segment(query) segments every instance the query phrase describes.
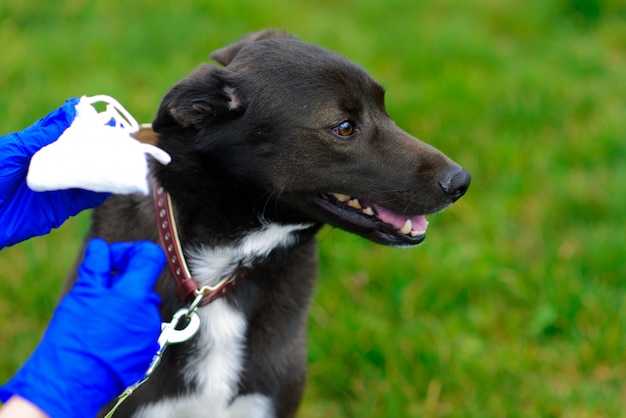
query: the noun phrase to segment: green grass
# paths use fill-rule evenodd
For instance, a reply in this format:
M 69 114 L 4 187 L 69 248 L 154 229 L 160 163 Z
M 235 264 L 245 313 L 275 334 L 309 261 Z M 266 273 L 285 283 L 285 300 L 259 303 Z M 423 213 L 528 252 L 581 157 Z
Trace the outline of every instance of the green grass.
M 362 65 L 387 87 L 387 109 L 401 127 L 446 152 L 471 172 L 474 181 L 467 195 L 443 214 L 432 216 L 426 244 L 414 250 L 387 249 L 328 227 L 320 233 L 321 277 L 311 312 L 309 343 L 309 384 L 300 417 L 626 417 L 626 269 L 624 241 L 626 214 L 626 7 L 619 0 L 473 1 L 452 0 L 274 1 L 137 1 L 115 2 L 79 0 L 0 2 L 0 132 L 19 130 L 62 103 L 66 97 L 104 93 L 114 96 L 141 121 L 150 121 L 164 92 L 217 49 L 247 32 L 266 27 L 285 28 L 302 39 L 335 50 Z M 34 348 L 51 314 L 61 284 L 90 220 L 85 213 L 51 234 L 0 252 L 0 379 L 8 378 Z

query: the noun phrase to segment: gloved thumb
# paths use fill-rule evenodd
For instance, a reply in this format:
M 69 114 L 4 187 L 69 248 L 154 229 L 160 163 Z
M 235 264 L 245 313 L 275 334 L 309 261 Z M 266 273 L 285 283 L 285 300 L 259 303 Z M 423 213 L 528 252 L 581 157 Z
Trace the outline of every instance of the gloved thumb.
M 29 158 L 37 151 L 41 148 L 57 140 L 60 135 L 70 126 L 75 118 L 76 112 L 75 106 L 79 103 L 79 98 L 70 98 L 59 108 L 54 110 L 44 117 L 20 133 L 20 137 L 23 138 L 22 143 L 22 148 L 27 154 Z
M 95 238 L 90 240 L 86 248 L 84 257 L 82 262 L 78 269 L 78 277 L 77 284 L 89 282 L 90 285 L 99 285 L 105 287 L 109 287 L 111 266 L 109 246 L 105 241 L 99 238 Z
M 166 261 L 164 252 L 160 246 L 154 243 L 147 241 L 140 241 L 129 243 L 115 243 L 110 246 L 112 264 L 112 268 L 120 274 L 115 278 L 115 282 L 111 286 L 118 288 L 124 287 L 126 293 L 133 293 L 138 296 L 142 296 L 152 292 L 155 284 L 164 266 Z

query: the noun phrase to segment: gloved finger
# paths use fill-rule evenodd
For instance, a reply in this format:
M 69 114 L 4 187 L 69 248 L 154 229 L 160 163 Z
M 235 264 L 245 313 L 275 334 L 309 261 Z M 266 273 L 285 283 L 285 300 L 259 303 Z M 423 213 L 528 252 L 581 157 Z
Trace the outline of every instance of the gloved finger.
M 110 287 L 110 276 L 111 266 L 109 246 L 105 241 L 99 238 L 95 238 L 90 240 L 86 248 L 84 257 L 82 262 L 78 269 L 78 277 L 77 284 L 88 282 L 93 285 L 98 285 L 106 287 Z
M 71 98 L 66 101 L 64 105 L 54 110 L 44 117 L 20 133 L 23 149 L 29 157 L 41 148 L 55 141 L 71 124 L 75 117 L 76 111 L 75 107 L 79 100 L 78 98 Z
M 57 194 L 66 210 L 68 216 L 74 216 L 82 211 L 82 210 L 94 208 L 103 203 L 110 195 L 110 193 L 103 193 L 88 191 L 80 189 L 68 189 L 70 190 L 65 190 L 50 192 L 49 193 Z
M 112 269 L 120 273 L 114 280 L 112 287 L 118 288 L 123 286 L 129 293 L 132 290 L 135 294 L 144 295 L 152 292 L 155 284 L 164 266 L 166 261 L 164 252 L 160 246 L 154 243 L 147 241 L 129 243 L 115 243 L 110 246 L 112 265 Z

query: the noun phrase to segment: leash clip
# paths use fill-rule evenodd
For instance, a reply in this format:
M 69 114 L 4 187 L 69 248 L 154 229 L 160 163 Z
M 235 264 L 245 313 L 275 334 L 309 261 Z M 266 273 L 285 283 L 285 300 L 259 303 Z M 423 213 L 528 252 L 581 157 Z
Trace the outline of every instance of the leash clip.
M 200 324 L 200 319 L 195 311 L 187 308 L 182 308 L 175 313 L 170 323 L 162 323 L 161 328 L 162 330 L 159 339 L 159 344 L 161 347 L 173 344 L 181 343 L 187 341 L 195 335 L 199 328 Z M 178 327 L 182 322 L 184 328 L 179 329 Z
M 200 326 L 200 318 L 196 312 L 198 303 L 194 300 L 190 308 L 181 308 L 174 314 L 170 322 L 161 324 L 161 333 L 158 340 L 159 345 L 159 349 L 153 358 L 152 362 L 146 373 L 146 378 L 150 376 L 154 370 L 158 365 L 165 350 L 170 345 L 185 342 L 192 338 L 197 332 Z M 183 328 L 179 328 L 182 324 Z

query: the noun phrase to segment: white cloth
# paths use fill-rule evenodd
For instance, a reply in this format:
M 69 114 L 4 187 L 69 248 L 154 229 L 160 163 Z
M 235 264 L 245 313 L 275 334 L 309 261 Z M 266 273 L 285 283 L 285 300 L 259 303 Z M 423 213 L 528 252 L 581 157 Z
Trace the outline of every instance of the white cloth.
M 76 106 L 76 116 L 72 123 L 56 141 L 42 148 L 32 157 L 27 176 L 27 184 L 33 191 L 46 191 L 76 188 L 99 192 L 108 192 L 121 194 L 142 193 L 146 196 L 150 191 L 147 176 L 149 171 L 147 158 L 148 154 L 163 164 L 168 164 L 172 158 L 165 151 L 153 145 L 141 143 L 131 136 L 139 130 L 137 122 L 116 100 L 108 96 L 100 95 L 91 97 L 83 96 Z M 100 102 L 107 103 L 106 110 L 99 112 L 93 105 Z

